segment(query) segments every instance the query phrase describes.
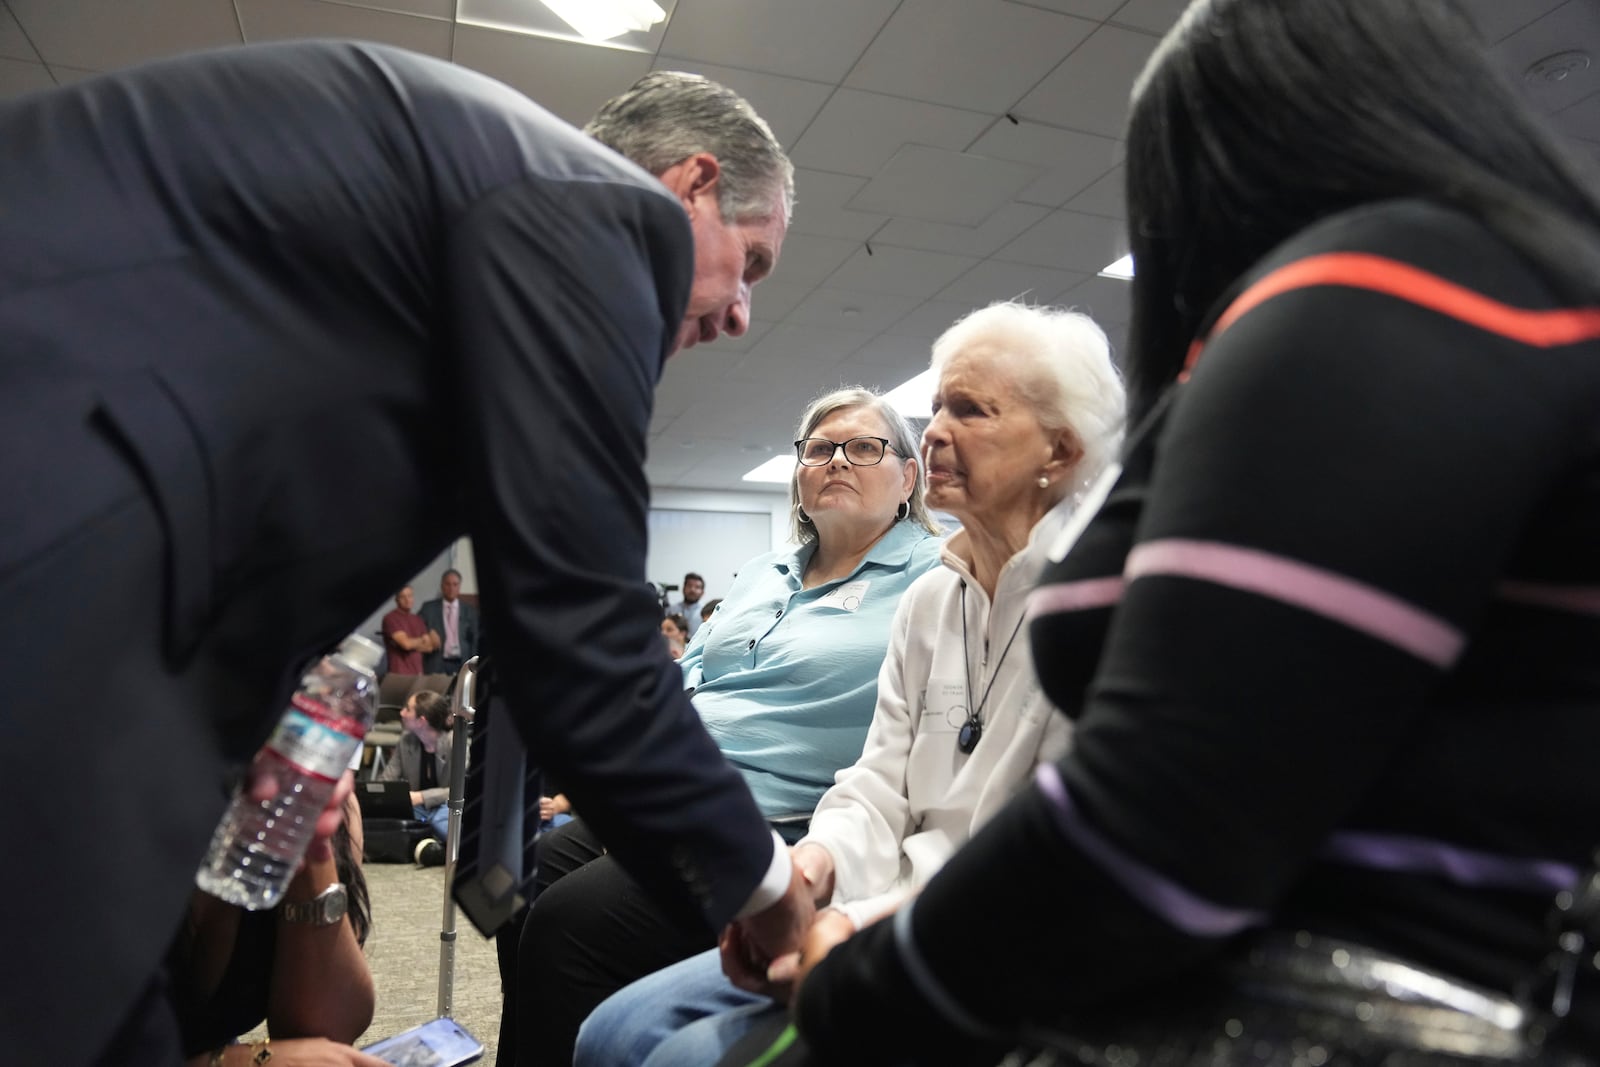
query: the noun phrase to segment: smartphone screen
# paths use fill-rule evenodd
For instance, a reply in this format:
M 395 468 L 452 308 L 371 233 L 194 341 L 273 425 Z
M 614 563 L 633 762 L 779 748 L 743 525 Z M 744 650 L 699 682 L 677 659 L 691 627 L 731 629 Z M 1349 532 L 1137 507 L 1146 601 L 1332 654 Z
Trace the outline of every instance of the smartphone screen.
M 398 1067 L 456 1067 L 475 1062 L 484 1052 L 484 1046 L 452 1019 L 440 1018 L 365 1047 L 363 1051 Z

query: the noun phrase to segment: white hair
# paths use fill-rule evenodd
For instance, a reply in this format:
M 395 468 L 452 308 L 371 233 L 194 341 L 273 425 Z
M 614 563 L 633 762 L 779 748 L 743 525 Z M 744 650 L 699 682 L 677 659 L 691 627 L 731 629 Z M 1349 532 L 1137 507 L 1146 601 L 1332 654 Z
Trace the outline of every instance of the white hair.
M 1017 371 L 1013 384 L 1043 428 L 1070 431 L 1083 452 L 1066 493 L 1081 494 L 1118 455 L 1125 421 L 1125 393 L 1121 376 L 1111 359 L 1110 346 L 1103 330 L 1086 314 L 1065 309 L 1028 306 L 1018 301 L 1000 301 L 965 315 L 943 333 L 933 345 L 931 365 L 937 377 L 953 354 L 974 344 L 989 343 L 1012 358 Z

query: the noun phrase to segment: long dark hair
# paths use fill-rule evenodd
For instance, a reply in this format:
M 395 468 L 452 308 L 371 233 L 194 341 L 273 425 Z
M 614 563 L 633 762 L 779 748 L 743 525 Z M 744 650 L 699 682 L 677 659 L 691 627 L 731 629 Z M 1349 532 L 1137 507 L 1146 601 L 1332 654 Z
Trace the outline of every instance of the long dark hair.
M 1449 0 L 1195 0 L 1156 52 L 1136 86 L 1128 134 L 1127 197 L 1135 272 L 1129 366 L 1130 416 L 1141 416 L 1176 376 L 1190 341 L 1213 304 L 1261 257 L 1311 223 L 1361 204 L 1396 198 L 1420 198 L 1467 212 L 1522 254 L 1560 296 L 1579 304 L 1600 298 L 1600 203 L 1589 177 L 1518 91 L 1487 59 L 1473 25 Z

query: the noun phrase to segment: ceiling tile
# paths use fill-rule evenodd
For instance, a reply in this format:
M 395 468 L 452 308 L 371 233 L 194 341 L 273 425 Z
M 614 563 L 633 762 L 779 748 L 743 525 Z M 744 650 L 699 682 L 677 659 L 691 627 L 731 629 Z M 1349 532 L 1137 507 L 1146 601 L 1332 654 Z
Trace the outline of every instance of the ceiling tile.
M 895 215 L 950 225 L 971 227 L 980 224 L 1041 173 L 1034 165 L 1001 160 L 948 150 L 910 144 L 902 146 L 884 167 L 847 205 L 851 209 Z
M 650 56 L 639 53 L 603 48 L 462 24 L 456 30 L 455 61 L 507 83 L 568 122 L 581 127 L 608 99 L 626 90 L 649 70 Z
M 1487 41 L 1491 43 L 1499 41 L 1565 3 L 1568 0 L 1518 0 L 1511 2 L 1504 0 L 1458 0 L 1472 18 Z
M 1120 165 L 1066 203 L 1066 208 L 1081 213 L 1121 219 L 1126 217 L 1125 195 L 1124 191 L 1125 179 L 1124 168 Z
M 29 42 L 8 8 L 0 3 L 0 58 L 13 59 L 36 63 L 40 62 L 40 57 Z
M 1121 137 L 1125 126 L 1129 95 L 1134 81 L 1159 39 L 1154 36 L 1106 25 L 1094 33 L 1016 107 L 1015 113 L 1020 117 L 1110 137 Z
M 906 379 L 929 366 L 930 352 L 928 342 L 918 337 L 900 336 L 886 333 L 874 338 L 848 357 L 849 362 L 885 364 L 907 369 Z
M 742 0 L 678 0 L 659 53 L 838 85 L 888 19 L 900 0 Z
M 246 40 L 250 42 L 303 38 L 349 38 L 382 43 L 441 58 L 448 58 L 450 47 L 450 23 L 403 14 L 325 3 L 318 0 L 237 0 Z
M 968 149 L 974 154 L 1035 164 L 1044 169 L 1044 173 L 1018 194 L 1018 200 L 1057 208 L 1094 183 L 1119 161 L 1123 152 L 1123 143 L 1110 138 L 1058 128 L 1031 121 L 1018 122 L 1002 121 L 996 123 Z
M 1021 6 L 1029 6 L 1078 16 L 1099 21 L 1111 16 L 1125 0 L 1009 0 Z
M 903 144 L 911 143 L 964 151 L 992 120 L 991 116 L 975 112 L 855 90 L 842 89 L 835 93 L 790 153 L 797 166 L 871 178 L 879 172 Z
M 1002 206 L 977 227 L 953 226 L 912 219 L 894 218 L 873 237 L 874 248 L 880 243 L 894 246 L 977 256 L 989 256 L 1047 214 L 1049 209 L 1037 205 L 1010 203 Z
M 456 0 L 318 0 L 318 2 L 366 8 L 405 14 L 449 20 L 454 20 L 456 13 Z
M 863 246 L 829 278 L 827 284 L 830 289 L 846 289 L 905 296 L 921 300 L 929 298 L 966 272 L 978 262 L 977 258 L 943 253 L 874 245 L 871 253 Z
M 993 113 L 1009 109 L 1097 27 L 1095 22 L 996 0 L 904 0 L 844 82 L 845 86 Z
M 1189 0 L 1127 0 L 1109 20 L 1114 23 L 1159 35 L 1163 35 L 1175 25 L 1179 16 L 1188 5 Z
M 888 333 L 898 336 L 916 338 L 930 344 L 958 320 L 974 310 L 968 303 L 938 300 L 925 302 L 889 328 Z
M 862 245 L 858 241 L 791 233 L 786 237 L 771 282 L 781 281 L 786 285 L 814 287 L 826 279 Z
M 44 64 L 0 57 L 0 98 L 9 98 L 40 90 L 55 88 L 57 84 Z
M 9 6 L 45 62 L 89 70 L 109 70 L 176 53 L 242 43 L 232 0 L 119 0 L 115 3 L 97 3 L 91 15 L 84 10 L 85 5 L 52 0 L 8 0 Z
M 73 84 L 80 81 L 97 76 L 99 72 L 83 70 L 57 65 L 50 65 L 50 70 L 58 84 L 63 86 Z
M 1491 54 L 1518 79 L 1536 105 L 1550 112 L 1559 111 L 1600 90 L 1600 57 L 1586 55 L 1584 68 L 1567 71 L 1562 68 L 1548 78 L 1528 80 L 1522 73 L 1539 60 L 1575 50 L 1575 42 L 1600 42 L 1600 5 L 1587 0 L 1570 0 L 1566 4 L 1517 31 L 1494 47 Z
M 926 368 L 927 359 L 925 347 L 920 360 L 884 361 L 861 360 L 858 354 L 847 358 L 833 369 L 840 381 L 885 393 L 899 386 Z M 897 339 L 904 342 L 911 339 Z
M 797 168 L 795 176 L 797 205 L 790 232 L 860 240 L 871 237 L 888 221 L 887 216 L 849 210 L 843 206 L 867 183 L 865 178 Z
M 754 320 L 765 323 L 776 323 L 785 318 L 816 286 L 812 284 L 794 283 L 785 278 L 774 277 L 759 283 L 753 290 L 751 296 L 751 315 Z M 741 339 L 731 339 L 736 343 Z
M 803 375 L 808 368 L 813 372 L 833 365 L 871 340 L 877 331 L 870 328 L 856 329 L 821 323 L 785 323 L 778 326 L 747 356 L 740 366 L 749 367 L 751 360 L 784 365 L 786 374 L 792 371 Z M 812 395 L 831 386 L 824 381 L 818 381 Z M 798 416 L 801 409 L 798 405 L 789 418 L 791 423 Z
M 1083 281 L 1087 274 L 995 260 L 985 260 L 936 295 L 939 300 L 965 303 L 976 309 L 997 301 L 1019 299 L 1031 303 L 1048 303 L 1051 297 Z
M 1062 293 L 1055 302 L 1090 315 L 1105 329 L 1114 324 L 1125 324 L 1131 319 L 1131 285 L 1125 280 L 1092 276 L 1072 289 Z
M 1121 221 L 1064 211 L 1056 211 L 995 254 L 997 259 L 1094 274 L 1126 253 L 1128 249 L 1125 226 Z
M 921 302 L 921 298 L 909 295 L 818 287 L 785 319 L 784 326 L 824 327 L 837 330 L 860 331 L 863 335 L 855 347 L 897 322 Z
M 753 314 L 752 321 L 743 335 L 735 337 L 722 333 L 714 343 L 698 345 L 679 354 L 702 353 L 702 352 L 732 360 L 737 359 L 740 354 L 748 351 L 765 336 L 790 308 L 784 308 L 781 314 L 774 312 L 767 321 Z M 757 289 L 758 298 L 754 308 L 765 312 L 774 295 L 766 283 Z M 796 296 L 795 303 L 802 297 Z
M 1597 93 L 1560 112 L 1553 117 L 1554 124 L 1561 130 L 1573 136 L 1591 141 L 1600 140 L 1600 93 Z
M 683 71 L 700 74 L 727 87 L 746 99 L 762 118 L 768 122 L 781 144 L 791 146 L 802 134 L 835 89 L 832 85 L 759 73 L 711 64 L 692 59 L 661 56 L 656 59 L 653 69 Z

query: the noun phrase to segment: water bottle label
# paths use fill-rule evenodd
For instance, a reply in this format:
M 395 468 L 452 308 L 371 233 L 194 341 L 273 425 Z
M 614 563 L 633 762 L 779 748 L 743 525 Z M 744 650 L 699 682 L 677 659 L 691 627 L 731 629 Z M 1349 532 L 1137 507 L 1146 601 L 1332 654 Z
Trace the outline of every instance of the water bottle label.
M 267 744 L 270 749 L 289 762 L 309 773 L 331 780 L 339 778 L 351 760 L 353 744 L 358 743 L 360 738 L 300 711 L 298 694 L 293 706 L 285 713 Z
M 333 709 L 302 692 L 296 692 L 291 697 L 292 706 L 312 719 L 327 726 L 331 729 L 358 739 L 364 738 L 366 731 L 364 724 L 355 718 L 337 713 Z

